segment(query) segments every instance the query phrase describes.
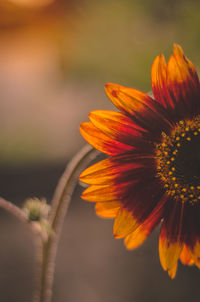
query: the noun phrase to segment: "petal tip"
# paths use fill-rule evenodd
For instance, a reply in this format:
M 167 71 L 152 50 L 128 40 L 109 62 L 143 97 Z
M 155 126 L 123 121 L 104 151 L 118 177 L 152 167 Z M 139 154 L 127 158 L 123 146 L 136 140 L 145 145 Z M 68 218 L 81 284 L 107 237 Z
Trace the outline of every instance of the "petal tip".
M 118 88 L 119 85 L 111 83 L 106 83 L 105 86 L 105 91 L 108 96 L 111 96 L 116 98 L 117 97 L 117 93 L 116 88 Z
M 175 43 L 173 45 L 173 53 L 179 55 L 179 56 L 183 56 L 184 54 L 184 53 L 182 48 L 179 44 Z

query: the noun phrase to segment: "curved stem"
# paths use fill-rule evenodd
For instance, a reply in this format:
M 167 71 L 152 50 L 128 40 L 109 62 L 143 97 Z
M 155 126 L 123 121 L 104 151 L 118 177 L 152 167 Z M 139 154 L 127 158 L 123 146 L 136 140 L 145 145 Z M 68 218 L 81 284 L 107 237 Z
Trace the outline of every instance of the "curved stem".
M 52 289 L 55 266 L 55 261 L 58 243 L 65 216 L 71 200 L 72 194 L 77 183 L 78 178 L 80 173 L 89 163 L 92 160 L 100 153 L 94 149 L 90 146 L 86 145 L 71 161 L 64 172 L 60 179 L 56 188 L 54 196 L 52 202 L 52 208 L 49 219 L 50 226 L 53 232 L 48 238 L 40 247 L 39 252 L 40 252 L 38 265 L 41 266 L 38 287 L 35 297 L 35 302 L 50 302 L 52 295 Z
M 25 213 L 19 208 L 12 203 L 0 197 L 0 207 L 4 208 L 5 210 L 14 216 L 20 221 L 26 223 L 27 223 L 27 218 Z

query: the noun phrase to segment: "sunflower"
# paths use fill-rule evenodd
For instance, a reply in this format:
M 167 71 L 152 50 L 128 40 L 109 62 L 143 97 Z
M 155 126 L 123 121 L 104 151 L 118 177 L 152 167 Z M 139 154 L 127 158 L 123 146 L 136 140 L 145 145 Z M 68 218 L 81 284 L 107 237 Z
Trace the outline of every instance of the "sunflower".
M 195 265 L 200 269 L 200 85 L 197 73 L 192 63 L 184 54 L 182 48 L 178 45 L 174 45 L 173 52 L 166 64 L 163 54 L 158 55 L 152 65 L 151 77 L 153 97 L 133 88 L 128 88 L 121 85 L 109 83 L 105 85 L 105 90 L 108 96 L 119 111 L 94 111 L 89 114 L 90 122 L 82 123 L 80 128 L 83 136 L 93 147 L 110 156 L 88 168 L 80 176 L 81 181 L 90 185 L 82 194 L 83 199 L 96 203 L 96 213 L 101 217 L 115 218 L 113 230 L 115 238 L 123 238 L 127 249 L 133 249 L 141 245 L 154 228 L 161 223 L 159 239 L 159 253 L 161 265 L 168 273 L 171 278 L 175 277 L 179 258 L 184 265 Z

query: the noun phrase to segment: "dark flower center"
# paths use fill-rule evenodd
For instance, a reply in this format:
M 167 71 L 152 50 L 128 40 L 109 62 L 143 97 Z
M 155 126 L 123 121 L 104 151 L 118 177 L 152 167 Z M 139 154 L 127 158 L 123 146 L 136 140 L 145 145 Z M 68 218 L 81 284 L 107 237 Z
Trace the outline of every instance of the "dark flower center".
M 173 130 L 170 136 L 167 136 L 164 132 L 162 135 L 162 142 L 156 145 L 156 156 L 157 174 L 163 182 L 166 189 L 167 193 L 175 198 L 185 202 L 195 203 L 200 200 L 200 116 L 198 116 L 192 120 L 186 121 L 180 121 Z

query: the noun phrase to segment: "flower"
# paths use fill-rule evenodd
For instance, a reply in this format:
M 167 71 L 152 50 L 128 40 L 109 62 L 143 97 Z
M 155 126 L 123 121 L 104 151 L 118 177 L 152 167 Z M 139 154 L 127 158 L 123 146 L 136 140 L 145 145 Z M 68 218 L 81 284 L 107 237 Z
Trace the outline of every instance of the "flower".
M 105 92 L 120 112 L 108 111 L 94 111 L 89 114 L 90 122 L 82 123 L 80 128 L 83 136 L 92 146 L 110 156 L 110 157 L 87 168 L 80 176 L 81 181 L 90 185 L 82 194 L 82 198 L 92 202 L 96 202 L 96 212 L 99 216 L 115 218 L 113 230 L 115 238 L 123 238 L 127 249 L 133 249 L 142 244 L 147 237 L 158 224 L 162 223 L 159 238 L 159 253 L 161 265 L 168 273 L 171 278 L 175 278 L 178 260 L 187 265 L 195 265 L 200 269 L 200 85 L 197 73 L 193 65 L 184 54 L 182 48 L 178 45 L 174 45 L 173 52 L 166 64 L 163 54 L 158 55 L 153 63 L 151 74 L 153 97 L 133 88 L 128 88 L 121 85 L 108 83 L 105 87 Z

